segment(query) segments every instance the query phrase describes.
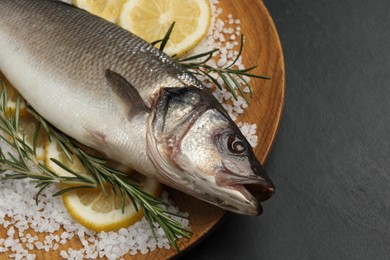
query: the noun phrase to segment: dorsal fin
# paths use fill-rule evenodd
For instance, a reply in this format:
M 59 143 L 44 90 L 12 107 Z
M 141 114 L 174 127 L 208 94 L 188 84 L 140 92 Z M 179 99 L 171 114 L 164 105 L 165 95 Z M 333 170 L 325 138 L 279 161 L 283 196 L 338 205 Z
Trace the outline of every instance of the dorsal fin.
M 123 77 L 119 74 L 109 69 L 105 69 L 105 76 L 108 82 L 112 87 L 115 93 L 122 99 L 126 102 L 129 102 L 131 107 L 130 116 L 131 117 L 142 112 L 147 112 L 149 110 L 136 88 Z

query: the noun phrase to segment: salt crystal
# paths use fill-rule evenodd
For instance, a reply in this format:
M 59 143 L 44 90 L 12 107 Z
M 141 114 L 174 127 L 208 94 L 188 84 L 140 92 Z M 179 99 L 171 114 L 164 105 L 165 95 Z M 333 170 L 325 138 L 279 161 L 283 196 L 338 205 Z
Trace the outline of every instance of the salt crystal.
M 222 67 L 227 63 L 227 59 L 225 58 L 221 58 L 218 62 L 218 64 L 217 62 L 218 67 Z
M 42 243 L 38 241 L 39 242 L 35 242 L 35 245 L 38 250 L 40 250 L 44 248 L 43 244 Z
M 9 237 L 5 240 L 4 245 L 6 248 L 10 247 L 14 244 L 14 240 L 10 237 Z
M 95 259 L 98 257 L 98 252 L 96 251 L 94 252 L 88 256 L 90 257 L 88 258 Z
M 104 251 L 100 251 L 99 254 L 99 258 L 103 258 L 105 256 L 105 252 Z
M 23 251 L 23 248 L 21 244 L 20 244 L 18 240 L 14 240 L 13 243 L 12 248 L 11 246 L 11 251 L 15 252 L 19 252 Z
M 129 233 L 127 229 L 123 228 L 121 228 L 118 232 L 120 235 L 125 236 L 129 234 L 127 233 Z
M 70 235 L 66 232 L 63 232 L 60 236 L 61 239 L 65 239 L 69 237 L 67 236 Z
M 32 245 L 34 244 L 28 243 L 24 245 L 28 248 L 26 249 L 33 250 L 34 246 Z
M 37 255 L 32 254 L 28 254 L 26 259 L 29 260 L 35 260 L 36 256 Z
M 103 231 L 103 232 L 100 233 L 100 237 L 103 239 L 107 239 L 108 238 L 108 234 L 107 233 Z

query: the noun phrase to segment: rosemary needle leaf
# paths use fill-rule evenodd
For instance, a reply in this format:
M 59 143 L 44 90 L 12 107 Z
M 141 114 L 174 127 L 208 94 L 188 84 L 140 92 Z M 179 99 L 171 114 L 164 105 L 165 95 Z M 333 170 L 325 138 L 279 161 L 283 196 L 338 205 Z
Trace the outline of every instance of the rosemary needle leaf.
M 242 75 L 245 76 L 255 78 L 268 80 L 272 79 L 270 77 L 258 75 L 249 73 L 237 73 Z
M 66 145 L 61 142 L 57 142 L 60 147 L 61 151 L 63 152 L 67 159 L 70 163 L 74 163 L 74 162 L 71 152 L 67 149 Z
M 34 182 L 36 183 L 35 187 L 38 188 L 45 186 L 47 186 L 50 182 L 50 180 L 41 180 L 38 182 Z
M 72 191 L 83 189 L 88 189 L 86 188 L 90 189 L 95 187 L 93 187 L 84 185 L 82 186 L 76 186 L 62 189 L 57 192 L 53 193 L 52 196 L 55 197 L 59 196 Z
M 50 158 L 50 160 L 56 164 L 67 172 L 71 173 L 71 174 L 76 176 L 80 178 L 82 178 L 84 177 L 80 174 L 76 172 L 62 162 L 55 158 Z
M 26 175 L 26 177 L 36 180 L 48 180 L 46 181 L 52 180 L 52 177 L 44 175 L 36 174 L 30 174 Z
M 39 163 L 36 167 L 43 173 L 49 175 L 47 176 L 51 176 L 53 178 L 58 178 L 59 176 L 53 171 L 49 169 L 45 166 L 43 164 Z
M 238 74 L 237 76 L 244 84 L 244 85 L 248 87 L 249 91 L 250 98 L 252 98 L 253 94 L 252 89 L 251 89 L 249 84 L 248 82 L 244 77 L 244 76 Z
M 222 86 L 221 85 L 216 78 L 215 78 L 210 74 L 209 73 L 204 71 L 204 70 L 199 69 L 199 71 L 210 79 L 216 86 L 218 88 L 221 90 L 222 90 Z
M 126 193 L 123 187 L 119 187 L 121 194 L 121 209 L 123 215 L 124 213 L 126 198 Z
M 48 184 L 44 185 L 38 190 L 38 191 L 34 197 L 35 199 L 36 205 L 40 204 L 39 203 L 39 197 L 42 192 L 47 188 Z
M 35 127 L 34 131 L 33 140 L 33 153 L 36 157 L 36 151 L 38 140 L 39 133 L 41 124 L 42 123 L 38 122 Z
M 211 59 L 214 53 L 218 52 L 219 50 L 220 49 L 215 49 L 213 50 L 199 54 L 183 58 L 179 59 L 176 60 L 176 61 L 181 63 L 193 60 L 196 60 L 204 57 L 208 57 L 206 59 L 198 63 L 189 63 L 190 66 L 199 65 L 205 63 Z
M 17 164 L 20 162 L 20 159 L 17 159 L 13 154 L 9 152 L 8 155 L 13 162 Z
M 134 207 L 137 212 L 139 211 L 139 207 L 134 197 L 129 190 L 126 190 L 126 192 L 132 203 Z M 145 212 L 144 210 L 143 212 Z
M 234 84 L 239 91 L 241 95 L 245 100 L 248 103 L 246 104 L 250 104 L 250 102 L 243 90 L 241 85 L 237 80 L 232 74 L 227 74 L 228 76 Z
M 2 84 L 2 90 L 0 95 L 2 107 L 1 106 L 1 111 L 2 111 L 4 115 L 6 115 L 6 111 L 5 110 L 7 106 L 7 102 L 8 98 L 7 93 L 7 89 L 5 83 L 2 81 L 1 80 Z
M 82 149 L 78 148 L 76 150 L 78 154 L 79 157 L 82 157 L 89 161 L 102 165 L 107 163 L 107 160 L 105 159 L 94 156 L 92 156 L 83 151 Z
M 230 91 L 233 96 L 233 97 L 236 101 L 238 99 L 237 96 L 235 89 L 234 91 L 234 87 L 231 83 L 222 72 L 218 72 L 219 75 L 222 79 Z
M 1 179 L 23 179 L 27 178 L 26 174 L 21 174 L 23 173 L 18 174 L 14 173 L 16 174 L 7 174 Z
M 160 50 L 163 51 L 166 45 L 169 40 L 171 34 L 175 25 L 175 22 L 173 22 L 170 26 L 162 41 L 161 40 Z
M 153 221 L 149 221 L 150 220 L 153 218 L 149 215 L 151 214 L 143 208 L 142 207 L 143 212 L 147 212 L 145 213 L 145 217 L 148 221 L 148 223 L 149 224 L 151 231 L 152 229 L 152 234 L 155 240 L 157 241 L 157 235 L 154 227 L 153 226 Z
M 19 123 L 20 107 L 20 98 L 18 95 L 16 102 L 15 111 L 14 126 L 15 129 L 19 129 Z
M 237 55 L 236 56 L 236 57 L 232 63 L 226 67 L 224 68 L 227 69 L 228 69 L 234 66 L 240 57 L 242 53 L 244 44 L 244 36 L 245 35 L 241 34 L 240 41 L 240 47 Z
M 244 69 L 225 69 L 226 72 L 230 73 L 243 74 L 250 71 L 254 70 L 254 69 L 258 67 L 256 66 L 252 66 L 252 67 Z

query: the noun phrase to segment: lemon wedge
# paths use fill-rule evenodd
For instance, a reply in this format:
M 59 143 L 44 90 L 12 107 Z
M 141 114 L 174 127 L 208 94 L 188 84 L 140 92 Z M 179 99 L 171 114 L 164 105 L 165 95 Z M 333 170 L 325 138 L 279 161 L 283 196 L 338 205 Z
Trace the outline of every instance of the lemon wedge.
M 5 77 L 0 71 L 0 91 L 2 91 L 3 85 L 3 84 L 6 86 L 7 90 L 7 116 L 9 116 L 9 112 L 11 108 L 12 113 L 15 113 L 16 103 L 18 97 L 20 97 L 20 101 L 19 114 L 22 117 L 27 115 L 27 110 L 25 101 L 19 93 Z
M 98 16 L 103 18 L 111 22 L 116 22 L 120 12 L 122 6 L 125 1 L 126 0 L 74 0 L 74 5 L 91 13 Z
M 128 227 L 141 219 L 143 215 L 142 211 L 137 211 L 134 206 L 131 200 L 127 197 L 125 201 L 123 211 L 122 210 L 122 197 L 119 191 L 115 192 L 108 186 L 105 193 L 101 187 L 94 189 L 79 189 L 63 194 L 62 196 L 65 206 L 72 217 L 84 226 L 97 232 L 104 231 L 113 231 Z M 87 174 L 80 160 L 72 155 L 73 162 L 70 162 L 55 141 L 46 141 L 45 146 L 45 163 L 49 169 L 62 176 L 73 176 L 53 162 L 50 158 L 54 158 L 60 161 L 73 170 L 81 174 Z M 109 164 L 117 169 L 125 172 L 133 178 L 138 181 L 138 185 L 140 189 L 149 194 L 156 197 L 160 195 L 162 189 L 161 184 L 154 180 L 137 173 L 127 167 L 109 160 Z M 89 154 L 98 155 L 93 149 L 87 151 Z
M 148 42 L 152 42 L 163 39 L 171 24 L 175 21 L 175 26 L 168 42 L 163 51 L 171 56 L 175 54 L 180 55 L 194 47 L 200 42 L 207 33 L 210 25 L 211 17 L 211 9 L 209 0 L 127 0 L 122 9 L 118 22 L 120 26 L 128 30 L 142 38 Z

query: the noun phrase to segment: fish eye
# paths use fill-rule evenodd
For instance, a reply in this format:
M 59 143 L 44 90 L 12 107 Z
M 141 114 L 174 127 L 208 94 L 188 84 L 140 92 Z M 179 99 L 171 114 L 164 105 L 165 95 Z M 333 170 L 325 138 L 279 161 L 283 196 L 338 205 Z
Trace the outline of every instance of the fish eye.
M 227 146 L 230 152 L 236 154 L 240 154 L 246 151 L 246 146 L 244 142 L 239 136 L 235 134 L 232 134 L 228 136 L 227 141 Z

